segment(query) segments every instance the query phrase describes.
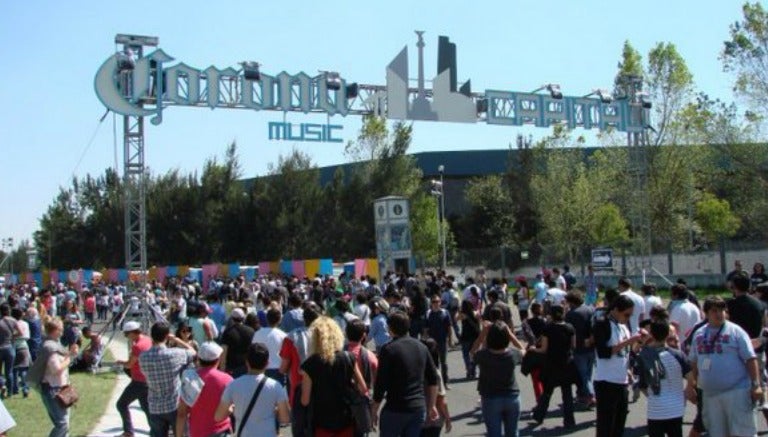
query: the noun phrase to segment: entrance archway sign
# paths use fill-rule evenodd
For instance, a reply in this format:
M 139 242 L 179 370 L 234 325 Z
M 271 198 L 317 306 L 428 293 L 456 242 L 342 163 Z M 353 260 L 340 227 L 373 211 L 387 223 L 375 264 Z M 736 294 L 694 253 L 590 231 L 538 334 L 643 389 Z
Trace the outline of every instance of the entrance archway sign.
M 416 88 L 409 86 L 409 58 L 407 45 L 385 67 L 386 85 L 368 85 L 349 82 L 336 72 L 322 72 L 313 76 L 302 72 L 291 74 L 284 71 L 271 75 L 260 71 L 258 62 L 243 62 L 240 68 L 194 68 L 182 62 L 173 63 L 174 58 L 160 48 L 144 55 L 145 48 L 156 48 L 160 42 L 157 37 L 118 34 L 114 40 L 123 50 L 108 57 L 97 71 L 94 84 L 97 97 L 109 110 L 124 116 L 124 159 L 126 267 L 146 272 L 146 238 L 144 140 L 144 117 L 149 117 L 152 124 L 162 124 L 164 108 L 177 106 L 327 114 L 329 124 L 292 126 L 288 123 L 269 123 L 270 139 L 295 141 L 340 142 L 332 133 L 339 126 L 330 124 L 330 116 L 378 114 L 390 119 L 491 124 L 517 126 L 530 123 L 540 128 L 562 123 L 569 128 L 595 129 L 639 133 L 647 126 L 648 117 L 637 115 L 648 110 L 640 108 L 633 96 L 622 98 L 594 98 L 595 90 L 583 97 L 565 97 L 553 83 L 542 87 L 536 91 L 547 89 L 549 93 L 505 91 L 490 89 L 482 93 L 472 93 L 469 79 L 459 87 L 457 81 L 457 48 L 445 35 L 438 38 L 437 74 L 433 79 L 431 90 L 425 87 L 423 32 L 417 30 L 418 66 L 418 82 Z

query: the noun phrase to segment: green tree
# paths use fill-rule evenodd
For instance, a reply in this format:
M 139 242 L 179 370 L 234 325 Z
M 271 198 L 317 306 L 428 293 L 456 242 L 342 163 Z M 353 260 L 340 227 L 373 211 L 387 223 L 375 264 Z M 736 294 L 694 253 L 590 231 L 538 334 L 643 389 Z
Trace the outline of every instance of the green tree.
M 704 193 L 703 197 L 696 205 L 696 218 L 703 232 L 709 241 L 713 242 L 723 237 L 731 237 L 736 234 L 740 225 L 740 221 L 731 209 L 729 202 L 723 199 L 719 199 L 715 196 L 709 193 Z
M 655 145 L 668 144 L 677 144 L 677 136 L 678 126 L 676 122 L 679 113 L 691 99 L 693 87 L 693 78 L 684 59 L 678 52 L 674 44 L 661 42 L 649 51 L 646 80 L 649 97 L 654 102 L 652 122 L 655 126 L 656 131 L 651 143 Z
M 724 42 L 724 47 L 721 53 L 721 57 L 725 71 L 732 73 L 735 77 L 734 91 L 748 102 L 753 109 L 763 116 L 768 115 L 768 13 L 760 2 L 745 2 L 742 7 L 743 18 L 730 26 L 730 39 Z
M 642 78 L 644 74 L 641 55 L 627 39 L 623 45 L 621 58 L 617 66 L 618 70 L 614 80 L 614 95 L 620 98 L 625 98 L 629 96 L 629 82 L 628 78 L 635 77 Z
M 465 190 L 465 197 L 472 209 L 466 218 L 474 231 L 472 237 L 473 247 L 485 248 L 490 247 L 509 246 L 515 244 L 514 227 L 514 215 L 512 199 L 501 175 L 492 175 L 470 180 Z

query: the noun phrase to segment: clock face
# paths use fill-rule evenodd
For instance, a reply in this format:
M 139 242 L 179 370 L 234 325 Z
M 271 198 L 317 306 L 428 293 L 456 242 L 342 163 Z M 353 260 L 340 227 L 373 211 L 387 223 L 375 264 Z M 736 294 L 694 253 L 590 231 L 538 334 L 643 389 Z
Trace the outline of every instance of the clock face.
M 398 216 L 402 215 L 403 211 L 403 209 L 401 205 L 398 204 L 394 206 L 393 209 L 394 214 Z

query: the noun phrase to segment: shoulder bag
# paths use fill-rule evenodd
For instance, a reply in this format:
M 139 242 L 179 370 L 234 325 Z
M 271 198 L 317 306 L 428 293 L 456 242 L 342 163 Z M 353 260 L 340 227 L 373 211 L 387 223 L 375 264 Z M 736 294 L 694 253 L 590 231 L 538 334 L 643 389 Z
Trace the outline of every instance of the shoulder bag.
M 236 437 L 241 437 L 246 424 L 247 424 L 249 417 L 256 402 L 264 386 L 267 379 L 265 374 L 257 387 L 251 400 L 241 420 L 237 430 Z
M 72 384 L 61 387 L 59 391 L 55 396 L 55 399 L 62 408 L 66 409 L 74 405 L 79 399 L 79 395 L 77 391 Z

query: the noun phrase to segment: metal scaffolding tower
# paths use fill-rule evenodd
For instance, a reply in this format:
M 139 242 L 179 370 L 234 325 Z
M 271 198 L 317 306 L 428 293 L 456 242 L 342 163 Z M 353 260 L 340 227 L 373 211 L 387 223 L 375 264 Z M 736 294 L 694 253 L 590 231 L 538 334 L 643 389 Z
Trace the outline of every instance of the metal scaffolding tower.
M 124 160 L 123 177 L 125 248 L 126 269 L 130 271 L 139 270 L 142 285 L 146 280 L 147 269 L 146 220 L 146 174 L 144 144 L 144 116 L 123 115 L 123 154 Z M 115 38 L 116 45 L 121 43 L 126 66 L 118 69 L 122 91 L 127 99 L 133 99 L 133 68 L 128 68 L 144 55 L 144 46 L 157 46 L 157 38 L 118 34 Z M 138 101 L 137 105 L 142 106 L 142 102 Z
M 650 125 L 649 120 L 650 104 L 645 100 L 646 96 L 643 92 L 643 77 L 633 75 L 622 77 L 622 84 L 629 102 L 629 116 L 634 126 L 641 126 L 641 130 L 627 133 L 628 157 L 628 172 L 631 182 L 632 195 L 630 209 L 630 213 L 633 241 L 633 252 L 642 259 L 641 265 L 635 265 L 638 274 L 652 269 L 652 245 L 650 203 L 650 196 L 648 187 L 649 177 L 648 146 L 647 129 Z

